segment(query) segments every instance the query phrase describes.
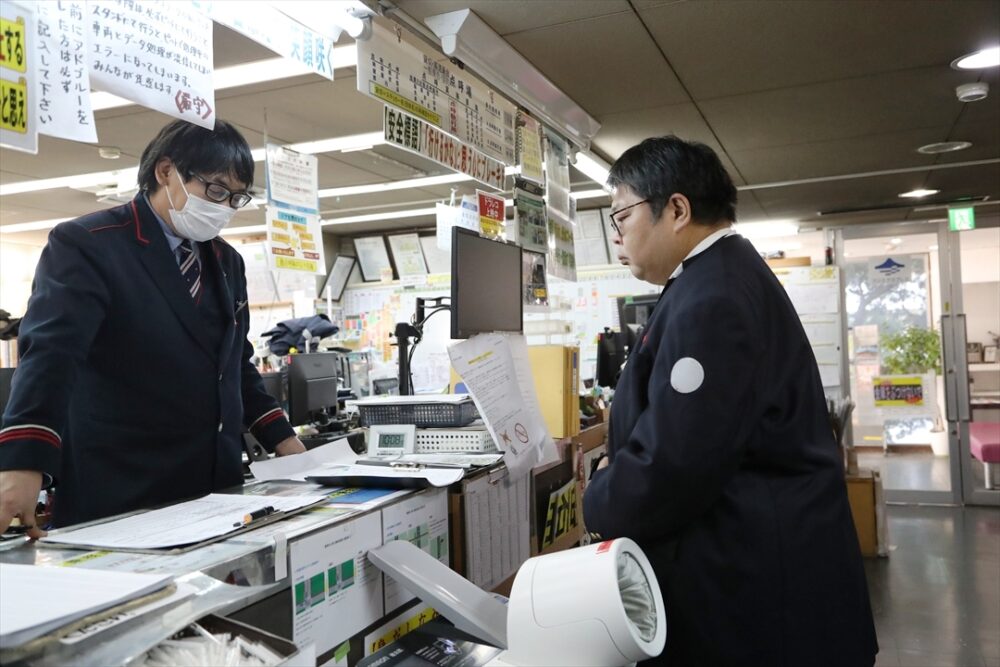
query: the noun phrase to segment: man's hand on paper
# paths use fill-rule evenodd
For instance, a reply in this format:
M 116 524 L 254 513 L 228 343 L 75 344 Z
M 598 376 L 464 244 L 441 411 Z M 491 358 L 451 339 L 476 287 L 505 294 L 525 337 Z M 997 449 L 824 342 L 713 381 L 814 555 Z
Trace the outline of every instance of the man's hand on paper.
M 47 533 L 39 528 L 35 522 L 35 510 L 42 484 L 42 475 L 39 471 L 25 470 L 6 470 L 0 472 L 0 533 L 6 531 L 13 518 L 19 518 L 23 526 L 27 527 L 27 536 L 33 539 L 44 537 Z
M 302 453 L 307 451 L 304 445 L 297 436 L 291 436 L 278 444 L 275 448 L 275 454 L 278 456 L 284 456 Z

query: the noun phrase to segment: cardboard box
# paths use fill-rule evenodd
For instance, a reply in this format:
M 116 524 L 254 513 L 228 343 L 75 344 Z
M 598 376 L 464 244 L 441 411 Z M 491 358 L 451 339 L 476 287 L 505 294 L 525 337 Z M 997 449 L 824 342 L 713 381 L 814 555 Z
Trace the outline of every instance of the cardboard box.
M 574 346 L 552 345 L 528 346 L 529 359 L 541 411 L 551 436 L 557 439 L 576 435 L 579 431 L 579 348 Z
M 861 550 L 863 557 L 878 557 L 879 551 L 877 508 L 875 478 L 870 470 L 861 470 L 858 475 L 846 477 L 849 503 Z

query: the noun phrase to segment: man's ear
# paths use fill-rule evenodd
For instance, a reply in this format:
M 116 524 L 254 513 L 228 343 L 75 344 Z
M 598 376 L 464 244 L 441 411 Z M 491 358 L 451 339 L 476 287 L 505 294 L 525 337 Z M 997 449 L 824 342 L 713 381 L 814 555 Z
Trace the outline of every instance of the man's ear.
M 154 169 L 154 173 L 157 183 L 161 186 L 165 186 L 168 184 L 171 173 L 175 168 L 175 167 L 169 157 L 161 157 L 157 162 Z
M 673 229 L 675 233 L 679 232 L 685 228 L 692 220 L 690 201 L 682 194 L 674 193 L 666 202 L 665 210 L 669 211 L 674 216 Z

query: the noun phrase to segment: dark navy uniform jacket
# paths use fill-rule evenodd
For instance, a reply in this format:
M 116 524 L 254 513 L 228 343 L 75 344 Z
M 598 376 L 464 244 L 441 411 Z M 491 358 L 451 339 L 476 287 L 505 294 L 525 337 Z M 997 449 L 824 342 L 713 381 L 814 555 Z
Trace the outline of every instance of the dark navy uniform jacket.
M 608 467 L 595 473 L 585 492 L 584 509 L 586 527 L 606 539 L 622 536 L 634 539 L 649 556 L 663 593 L 668 620 L 665 652 L 650 664 L 792 667 L 872 665 L 877 647 L 862 561 L 848 503 L 840 451 L 833 438 L 817 364 L 795 310 L 775 276 L 746 239 L 733 234 L 686 261 L 682 272 L 663 292 L 618 382 L 611 412 Z
M 239 254 L 221 239 L 199 244 L 203 292 L 196 304 L 152 210 L 141 195 L 130 203 L 60 224 L 51 233 L 37 267 L 33 290 L 19 333 L 20 358 L 0 433 L 0 469 L 33 469 L 49 475 L 56 484 L 54 523 L 61 526 L 196 496 L 242 483 L 242 433 L 247 426 L 268 450 L 293 433 L 280 407 L 265 391 L 250 358 L 253 350 L 247 339 L 249 321 L 244 264 Z

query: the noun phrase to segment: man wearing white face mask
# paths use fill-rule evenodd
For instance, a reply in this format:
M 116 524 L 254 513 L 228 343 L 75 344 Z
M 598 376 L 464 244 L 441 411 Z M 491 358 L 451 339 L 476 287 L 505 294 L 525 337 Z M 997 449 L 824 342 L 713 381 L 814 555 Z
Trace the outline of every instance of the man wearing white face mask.
M 197 496 L 242 483 L 242 431 L 248 428 L 264 446 L 282 456 L 305 451 L 277 403 L 267 394 L 250 359 L 253 350 L 246 337 L 249 324 L 244 266 L 241 256 L 217 235 L 250 199 L 254 162 L 246 141 L 235 128 L 220 119 L 212 131 L 178 120 L 164 127 L 142 153 L 139 170 L 140 192 L 131 203 L 62 223 L 53 230 L 37 266 L 33 291 L 20 331 L 21 358 L 0 432 L 0 533 L 18 516 L 34 538 L 44 534 L 34 523 L 34 504 L 43 485 L 55 484 L 54 526 L 62 526 Z

